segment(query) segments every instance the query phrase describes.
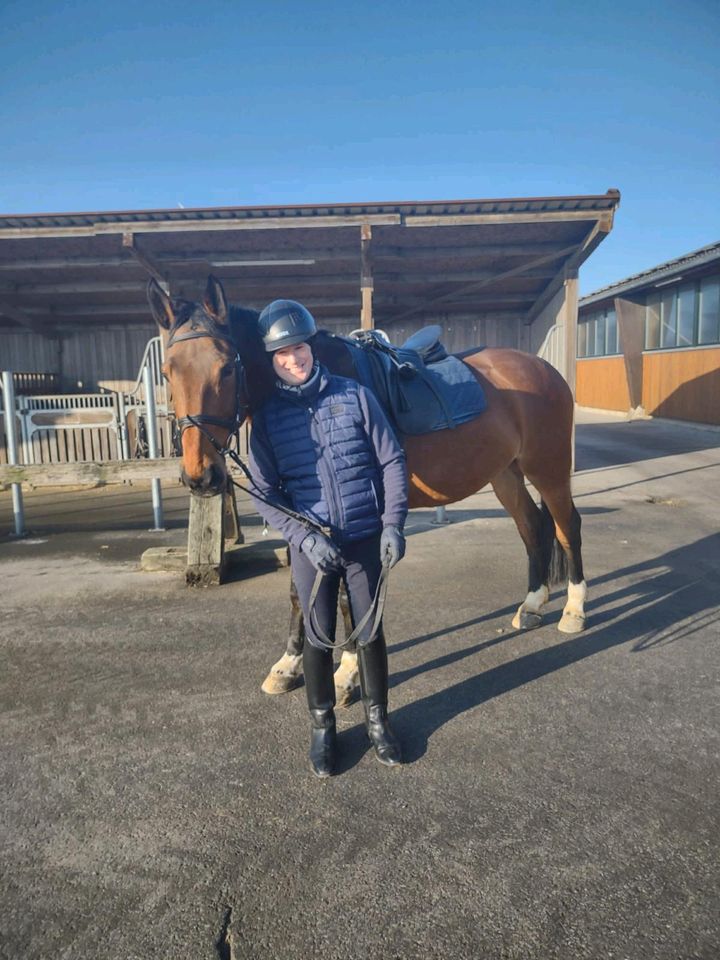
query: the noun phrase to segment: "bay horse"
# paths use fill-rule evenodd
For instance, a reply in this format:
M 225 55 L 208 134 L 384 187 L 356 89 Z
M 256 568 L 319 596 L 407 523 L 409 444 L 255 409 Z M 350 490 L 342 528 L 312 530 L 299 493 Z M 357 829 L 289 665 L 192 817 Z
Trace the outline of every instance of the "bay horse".
M 481 415 L 456 427 L 403 438 L 408 470 L 410 508 L 435 507 L 460 501 L 490 484 L 501 504 L 513 518 L 528 554 L 528 590 L 511 623 L 517 630 L 539 627 L 551 585 L 568 578 L 567 600 L 557 629 L 570 635 L 584 630 L 586 589 L 581 558 L 581 521 L 571 495 L 572 436 L 574 401 L 567 383 L 553 367 L 538 357 L 512 349 L 486 348 L 462 357 L 486 392 L 487 408 Z M 151 279 L 147 292 L 152 313 L 167 340 L 163 373 L 170 384 L 182 443 L 183 481 L 195 496 L 218 495 L 228 487 L 226 464 L 207 434 L 222 448 L 246 417 L 262 404 L 274 388 L 275 379 L 257 325 L 258 313 L 227 302 L 221 282 L 210 275 L 202 301 L 173 300 Z M 285 653 L 272 667 L 261 688 L 268 693 L 285 693 L 299 683 L 304 635 L 302 612 L 292 583 L 290 634 Z M 332 372 L 357 379 L 344 340 L 321 330 L 312 344 L 316 358 Z M 335 676 L 338 705 L 350 703 L 357 680 L 356 652 L 345 649 Z M 526 477 L 542 497 L 538 507 L 527 490 Z M 348 628 L 347 606 L 342 608 Z

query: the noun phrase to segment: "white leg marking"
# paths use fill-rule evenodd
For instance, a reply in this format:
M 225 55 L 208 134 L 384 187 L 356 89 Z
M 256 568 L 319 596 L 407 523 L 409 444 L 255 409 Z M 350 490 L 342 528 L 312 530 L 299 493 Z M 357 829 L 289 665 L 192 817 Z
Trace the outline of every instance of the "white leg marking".
M 547 585 L 543 585 L 536 591 L 531 591 L 527 594 L 526 598 L 520 606 L 512 622 L 513 627 L 517 629 L 528 629 L 539 626 L 542 620 L 540 612 L 543 605 L 548 602 L 549 594 L 549 590 Z
M 558 629 L 565 633 L 576 633 L 582 631 L 585 626 L 585 617 L 584 606 L 587 595 L 587 583 L 583 581 L 578 584 L 568 583 L 568 598 Z
M 302 671 L 302 655 L 292 655 L 285 653 L 271 668 L 269 673 L 261 685 L 261 689 L 268 694 L 278 694 L 285 693 L 295 688 L 298 684 L 299 677 Z
M 336 695 L 336 706 L 341 707 L 349 706 L 353 699 L 358 680 L 357 654 L 344 650 L 341 657 L 340 663 L 334 675 L 334 679 Z

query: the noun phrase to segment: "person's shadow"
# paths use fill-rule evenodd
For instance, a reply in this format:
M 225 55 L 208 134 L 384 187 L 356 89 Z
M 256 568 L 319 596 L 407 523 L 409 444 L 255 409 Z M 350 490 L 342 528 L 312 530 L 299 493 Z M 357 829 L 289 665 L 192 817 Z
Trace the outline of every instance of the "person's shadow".
M 632 653 L 647 652 L 658 646 L 680 641 L 709 626 L 718 617 L 716 612 L 720 596 L 720 534 L 714 534 L 655 558 L 632 565 L 591 581 L 591 599 L 588 604 L 588 628 L 586 632 L 480 673 L 391 712 L 391 722 L 402 742 L 405 762 L 412 762 L 423 756 L 431 735 L 449 721 L 489 700 L 610 648 L 634 641 Z M 516 631 L 486 638 L 463 650 L 450 652 L 411 669 L 394 673 L 392 667 L 392 651 L 417 645 L 453 631 L 481 624 L 513 612 L 514 608 L 507 607 L 463 623 L 440 628 L 390 647 L 391 686 L 396 687 L 414 677 L 473 656 L 516 635 Z M 353 754 L 343 766 L 351 766 L 368 747 L 362 728 L 354 728 L 344 733 Z M 627 577 L 633 578 L 631 583 L 610 592 L 602 592 L 602 585 Z

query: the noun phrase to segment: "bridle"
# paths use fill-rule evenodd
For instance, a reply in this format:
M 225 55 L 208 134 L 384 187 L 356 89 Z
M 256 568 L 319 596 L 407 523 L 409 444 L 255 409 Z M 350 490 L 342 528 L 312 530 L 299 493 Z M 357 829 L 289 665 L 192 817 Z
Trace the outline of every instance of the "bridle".
M 166 349 L 183 340 L 206 338 L 225 341 L 230 344 L 235 352 L 236 399 L 234 417 L 223 418 L 202 414 L 189 414 L 176 420 L 181 440 L 184 431 L 191 427 L 197 428 L 222 457 L 229 456 L 241 470 L 252 486 L 256 486 L 251 474 L 236 451 L 232 450 L 229 445 L 247 416 L 249 406 L 245 381 L 244 367 L 234 341 L 222 331 L 202 328 L 179 334 L 176 326 L 170 333 Z M 386 596 L 389 567 L 383 563 L 375 594 L 367 612 L 348 637 L 341 642 L 335 642 L 325 634 L 317 620 L 315 609 L 316 598 L 324 577 L 323 572 L 317 572 L 309 601 L 309 618 L 318 647 L 331 651 L 346 646 L 356 640 L 358 646 L 363 647 L 374 640 L 381 623 Z M 307 517 L 278 503 L 272 503 L 274 507 L 299 522 L 310 531 L 320 533 L 330 539 L 330 530 Z M 229 431 L 225 445 L 221 444 L 204 428 L 208 425 L 223 427 Z M 271 503 L 257 488 L 251 491 L 228 475 L 229 482 L 245 492 L 267 503 Z M 365 637 L 360 637 L 369 623 L 371 628 Z
M 219 426 L 229 431 L 229 437 L 237 433 L 240 427 L 246 418 L 249 407 L 245 385 L 244 368 L 237 348 L 232 338 L 219 330 L 211 330 L 204 328 L 193 330 L 183 333 L 178 333 L 179 327 L 175 327 L 171 332 L 167 343 L 166 350 L 181 341 L 204 338 L 224 341 L 230 344 L 235 352 L 234 362 L 236 386 L 234 415 L 229 418 L 217 417 L 200 413 L 185 416 L 177 419 L 176 424 L 181 439 L 184 431 L 191 427 L 198 427 L 205 436 L 210 435 L 198 425 Z

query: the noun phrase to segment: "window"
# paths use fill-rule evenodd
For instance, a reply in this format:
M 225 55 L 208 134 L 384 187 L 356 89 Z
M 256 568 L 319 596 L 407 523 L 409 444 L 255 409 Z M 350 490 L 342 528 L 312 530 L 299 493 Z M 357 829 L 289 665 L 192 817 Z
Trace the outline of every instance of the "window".
M 610 308 L 579 320 L 578 324 L 577 345 L 577 354 L 579 358 L 612 355 L 620 353 L 617 319 L 614 308 Z
M 656 291 L 649 295 L 646 304 L 645 349 L 650 350 L 666 348 L 689 347 L 706 344 L 720 343 L 720 277 L 715 276 L 706 278 L 693 284 L 687 284 L 671 289 Z
M 700 286 L 700 297 L 698 343 L 703 344 L 720 342 L 720 278 L 716 277 L 702 279 Z
M 661 297 L 661 322 L 660 326 L 661 330 L 661 347 L 671 347 L 676 345 L 677 335 L 677 292 L 673 290 L 664 292 Z

